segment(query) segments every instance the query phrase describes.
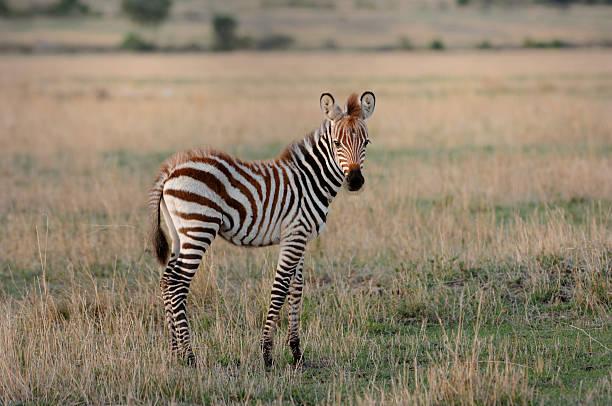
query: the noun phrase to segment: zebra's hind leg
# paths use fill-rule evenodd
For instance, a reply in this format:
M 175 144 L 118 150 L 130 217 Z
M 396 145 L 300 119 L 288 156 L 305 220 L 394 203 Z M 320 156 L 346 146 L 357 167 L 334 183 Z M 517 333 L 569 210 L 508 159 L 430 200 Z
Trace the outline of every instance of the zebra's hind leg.
M 187 297 L 189 293 L 190 284 L 200 264 L 204 252 L 185 254 L 181 252 L 178 256 L 174 267 L 167 280 L 167 287 L 170 309 L 172 316 L 177 344 L 177 350 L 178 356 L 184 360 L 189 365 L 195 365 L 195 356 L 191 347 L 189 325 L 187 315 Z
M 160 285 L 163 303 L 164 307 L 166 324 L 170 335 L 170 347 L 173 355 L 176 355 L 178 348 L 177 338 L 171 304 L 171 296 L 168 288 L 170 279 L 173 272 L 173 269 L 176 263 L 176 255 L 173 253 L 164 271 L 160 281 Z
M 195 365 L 195 357 L 191 345 L 189 324 L 187 314 L 187 300 L 191 282 L 201 262 L 202 258 L 217 234 L 220 223 L 220 215 L 210 210 L 207 215 L 191 213 L 187 214 L 173 214 L 173 224 L 178 226 L 177 231 L 180 242 L 174 266 L 165 273 L 163 283 L 166 291 L 165 302 L 171 313 L 177 346 L 177 355 L 190 365 Z
M 189 323 L 187 316 L 187 298 L 189 291 L 191 281 L 197 270 L 201 262 L 202 258 L 215 236 L 218 229 L 218 224 L 203 225 L 184 227 L 178 230 L 181 234 L 181 248 L 170 281 L 169 291 L 171 296 L 170 300 L 177 340 L 179 356 L 190 365 L 195 365 L 195 356 L 191 347 Z
M 171 256 L 164 270 L 160 280 L 160 285 L 161 291 L 165 314 L 166 323 L 170 336 L 170 347 L 173 355 L 177 355 L 178 347 L 177 337 L 171 303 L 171 295 L 169 290 L 170 282 L 177 259 L 180 248 L 180 240 L 175 226 L 171 217 L 163 197 L 160 202 L 160 209 L 170 234 L 172 245 Z
M 290 347 L 295 365 L 300 365 L 303 361 L 303 355 L 300 348 L 299 327 L 303 286 L 303 275 L 302 271 L 303 267 L 303 256 L 299 263 L 294 276 L 291 282 L 288 298 L 289 306 L 290 306 L 288 320 L 289 318 L 288 341 L 289 347 Z
M 279 259 L 271 293 L 270 304 L 262 334 L 261 345 L 262 354 L 266 370 L 272 366 L 272 359 L 273 337 L 275 332 L 281 309 L 285 301 L 293 277 L 299 264 L 302 259 L 306 243 L 306 237 L 300 234 L 294 234 L 281 242 L 281 247 L 279 255 Z

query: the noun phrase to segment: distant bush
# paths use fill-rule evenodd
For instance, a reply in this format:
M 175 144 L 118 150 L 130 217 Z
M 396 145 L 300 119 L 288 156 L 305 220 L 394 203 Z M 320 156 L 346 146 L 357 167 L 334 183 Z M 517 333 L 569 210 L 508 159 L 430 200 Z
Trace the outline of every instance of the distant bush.
M 493 47 L 491 43 L 487 40 L 484 40 L 477 44 L 476 48 L 484 50 L 492 49 Z
M 10 8 L 9 7 L 5 0 L 0 0 L 0 16 L 7 16 L 11 14 Z
M 260 50 L 284 50 L 290 48 L 295 42 L 294 38 L 288 35 L 284 34 L 272 34 L 263 37 L 259 39 L 256 43 L 256 48 Z
M 65 15 L 76 14 L 88 14 L 90 11 L 89 6 L 80 2 L 80 0 L 60 0 L 58 3 L 50 5 L 46 10 L 45 14 L 61 16 Z
M 213 49 L 221 51 L 229 51 L 237 48 L 239 42 L 236 33 L 238 22 L 232 15 L 214 15 L 212 23 L 214 40 Z
M 158 24 L 167 18 L 170 8 L 172 4 L 171 0 L 122 0 L 122 9 L 128 16 L 128 17 L 136 22 L 144 24 Z
M 213 38 L 213 42 L 212 49 L 218 51 L 229 51 L 239 49 L 248 49 L 258 45 L 251 36 L 238 36 L 237 33 L 238 21 L 234 16 L 227 14 L 219 14 L 214 16 L 212 20 Z
M 399 38 L 399 49 L 404 50 L 413 50 L 414 48 L 414 46 L 412 42 L 409 37 L 403 36 Z
M 327 38 L 329 39 L 324 40 L 322 44 L 322 48 L 328 50 L 335 50 L 339 48 L 339 46 L 336 40 L 332 38 Z
M 143 52 L 147 52 L 154 51 L 156 48 L 155 44 L 151 42 L 146 40 L 136 33 L 130 32 L 124 36 L 120 48 L 125 50 Z
M 443 41 L 440 39 L 435 39 L 431 41 L 429 45 L 429 49 L 439 51 L 441 51 L 445 49 L 445 45 Z
M 523 48 L 536 48 L 540 49 L 553 48 L 566 48 L 571 47 L 571 44 L 563 40 L 555 39 L 548 41 L 542 41 L 534 40 L 530 38 L 526 38 L 523 44 Z
M 79 0 L 59 0 L 55 3 L 39 5 L 36 4 L 29 8 L 11 9 L 8 2 L 5 0 L 0 0 L 0 16 L 29 17 L 40 15 L 59 16 L 92 14 L 88 4 L 84 4 Z
M 547 0 L 543 1 L 539 1 L 542 3 L 547 3 L 558 6 L 562 7 L 566 7 L 570 5 L 572 2 L 572 0 Z
M 464 6 L 471 5 L 476 3 L 482 6 L 490 6 L 494 5 L 519 7 L 522 6 L 527 6 L 533 4 L 540 4 L 550 6 L 562 7 L 563 8 L 568 7 L 574 4 L 593 5 L 612 5 L 612 0 L 514 0 L 510 1 L 506 0 L 456 0 L 456 4 L 459 6 Z
M 333 0 L 262 0 L 261 5 L 266 8 L 287 7 L 301 8 L 324 9 L 335 9 L 335 4 Z

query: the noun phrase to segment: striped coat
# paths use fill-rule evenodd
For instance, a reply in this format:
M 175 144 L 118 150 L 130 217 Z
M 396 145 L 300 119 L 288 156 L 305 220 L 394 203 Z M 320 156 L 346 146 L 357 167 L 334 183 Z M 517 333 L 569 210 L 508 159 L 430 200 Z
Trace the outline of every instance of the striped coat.
M 195 150 L 177 154 L 165 162 L 150 193 L 150 203 L 153 220 L 152 243 L 158 259 L 165 267 L 160 283 L 172 350 L 189 363 L 195 363 L 195 358 L 190 343 L 186 304 L 190 283 L 206 251 L 217 235 L 238 246 L 264 246 L 280 244 L 279 258 L 271 295 L 270 305 L 262 336 L 261 347 L 266 368 L 270 366 L 273 335 L 281 308 L 288 296 L 289 306 L 289 342 L 295 363 L 302 361 L 298 332 L 299 315 L 303 285 L 302 268 L 305 245 L 323 231 L 331 202 L 344 184 L 351 191 L 359 190 L 365 182 L 361 171 L 365 157 L 365 148 L 369 141 L 365 121 L 374 111 L 375 99 L 371 92 L 366 92 L 359 98 L 354 94 L 349 98 L 345 110 L 340 109 L 330 94 L 324 93 L 319 101 L 325 118 L 321 126 L 303 139 L 288 146 L 276 160 L 246 162 L 211 149 Z M 172 244 L 170 248 L 160 225 L 162 215 L 171 236 Z

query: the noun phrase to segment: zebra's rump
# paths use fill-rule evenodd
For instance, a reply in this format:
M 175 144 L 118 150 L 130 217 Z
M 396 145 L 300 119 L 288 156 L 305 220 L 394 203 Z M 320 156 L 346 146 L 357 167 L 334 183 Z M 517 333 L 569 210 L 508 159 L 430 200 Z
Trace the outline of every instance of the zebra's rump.
M 290 211 L 294 200 L 289 185 L 291 174 L 284 166 L 273 161 L 244 162 L 219 152 L 211 150 L 200 150 L 174 155 L 161 169 L 166 172 L 166 178 L 163 188 L 163 197 L 174 209 L 173 216 L 179 215 L 184 220 L 186 215 L 203 214 L 219 222 L 219 234 L 227 240 L 237 245 L 258 246 L 275 244 L 279 242 L 283 220 Z

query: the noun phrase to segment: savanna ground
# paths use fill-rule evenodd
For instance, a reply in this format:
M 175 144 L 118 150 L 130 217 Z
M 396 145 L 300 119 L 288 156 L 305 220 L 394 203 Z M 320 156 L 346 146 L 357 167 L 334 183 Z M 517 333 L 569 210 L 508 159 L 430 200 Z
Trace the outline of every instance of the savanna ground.
M 236 402 L 481 404 L 564 403 L 608 404 L 612 398 L 612 328 L 610 324 L 612 240 L 612 53 L 596 50 L 432 54 L 250 54 L 183 56 L 2 56 L 0 64 L 0 403 L 232 403 Z M 369 124 L 373 143 L 368 154 L 365 191 L 354 196 L 343 193 L 333 204 L 326 233 L 310 246 L 306 257 L 302 336 L 307 366 L 295 371 L 285 342 L 286 320 L 277 333 L 274 370 L 265 373 L 258 345 L 278 253 L 275 248 L 239 249 L 217 239 L 192 284 L 190 312 L 198 368 L 179 365 L 169 354 L 158 289 L 159 269 L 147 247 L 146 194 L 160 162 L 174 151 L 207 144 L 252 159 L 272 157 L 287 143 L 319 125 L 321 118 L 317 100 L 321 91 L 333 91 L 338 99 L 368 88 L 378 95 L 377 109 Z

